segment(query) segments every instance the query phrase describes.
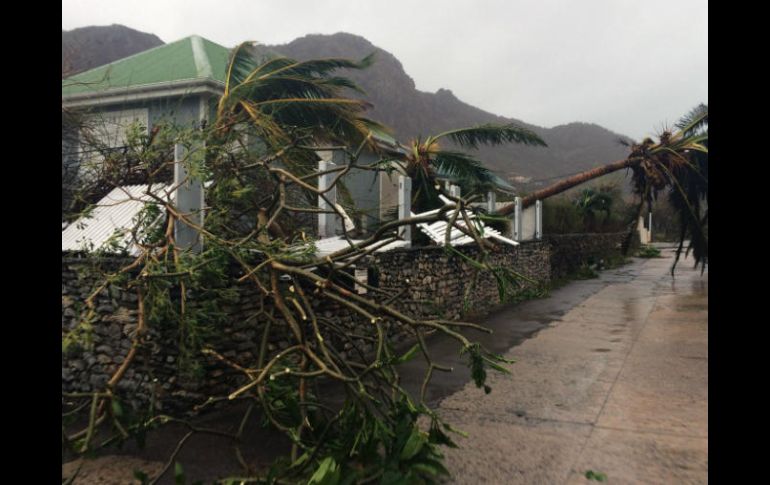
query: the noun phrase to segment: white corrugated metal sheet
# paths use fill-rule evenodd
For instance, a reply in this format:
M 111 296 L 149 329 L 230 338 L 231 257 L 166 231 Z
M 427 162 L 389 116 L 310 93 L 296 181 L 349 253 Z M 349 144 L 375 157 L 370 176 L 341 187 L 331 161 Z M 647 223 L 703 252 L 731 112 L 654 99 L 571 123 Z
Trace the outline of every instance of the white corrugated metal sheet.
M 316 251 L 316 256 L 327 256 L 344 249 L 345 249 L 351 246 L 343 236 L 335 236 L 333 237 L 325 238 L 315 241 Z M 375 249 L 375 252 L 382 252 L 386 251 L 407 245 L 406 241 L 396 240 Z M 359 240 L 351 239 L 353 244 L 358 244 L 364 240 Z
M 432 240 L 437 244 L 444 245 L 446 241 L 446 232 L 448 227 L 448 223 L 444 221 L 437 221 L 430 224 L 425 223 L 417 224 L 418 228 Z M 475 214 L 469 214 L 469 219 L 483 238 L 492 238 L 510 245 L 519 245 L 519 243 L 503 236 L 500 232 L 486 225 L 477 218 Z M 450 228 L 450 245 L 454 246 L 472 243 L 476 241 L 473 238 L 467 235 L 457 227 Z M 412 217 L 428 215 L 438 213 L 440 209 L 426 212 L 419 214 L 411 213 Z M 458 227 L 467 228 L 464 220 L 458 219 L 455 223 Z M 439 196 L 444 203 L 450 205 L 455 205 L 452 201 L 443 196 Z
M 154 200 L 146 194 L 148 185 L 132 185 L 118 187 L 114 189 L 97 204 L 90 216 L 81 218 L 68 225 L 62 232 L 62 251 L 89 251 L 105 249 L 105 244 L 111 240 L 116 241 L 120 247 L 126 247 L 130 254 L 138 255 L 139 249 L 134 245 L 130 245 L 131 236 L 130 232 L 135 224 L 134 218 L 138 215 L 147 202 Z M 169 185 L 163 184 L 154 184 L 151 189 L 152 193 L 166 200 L 170 200 Z

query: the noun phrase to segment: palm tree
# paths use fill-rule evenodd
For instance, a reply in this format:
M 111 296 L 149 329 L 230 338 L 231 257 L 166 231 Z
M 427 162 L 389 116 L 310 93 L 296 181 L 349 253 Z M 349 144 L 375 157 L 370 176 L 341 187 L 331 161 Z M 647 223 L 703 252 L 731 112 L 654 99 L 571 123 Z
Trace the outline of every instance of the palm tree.
M 596 212 L 605 212 L 605 222 L 609 219 L 613 200 L 611 195 L 607 190 L 588 188 L 585 189 L 575 198 L 573 202 L 576 207 L 583 216 L 585 225 L 589 231 L 596 231 Z
M 687 137 L 701 137 L 704 150 L 693 150 L 688 153 L 691 165 L 683 167 L 675 167 L 677 187 L 670 187 L 668 196 L 670 202 L 679 215 L 680 234 L 675 263 L 672 272 L 681 254 L 687 236 L 691 237 L 687 251 L 693 250 L 693 256 L 696 262 L 702 261 L 702 270 L 706 268 L 708 257 L 708 106 L 701 104 L 692 110 L 677 123 L 676 127 Z
M 359 143 L 368 136 L 372 127 L 383 128 L 378 124 L 362 116 L 363 111 L 372 106 L 365 101 L 346 97 L 341 94 L 343 88 L 364 93 L 355 83 L 346 78 L 332 75 L 332 71 L 340 69 L 364 69 L 372 63 L 373 55 L 368 56 L 359 62 L 343 59 L 333 58 L 304 61 L 300 62 L 286 57 L 271 57 L 258 64 L 253 42 L 245 42 L 236 47 L 231 53 L 225 81 L 224 93 L 219 100 L 216 111 L 215 133 L 221 137 L 234 132 L 239 125 L 247 124 L 270 149 L 277 150 L 284 148 L 300 137 L 309 137 L 314 142 L 338 142 Z
M 707 208 L 708 192 L 708 106 L 701 103 L 676 124 L 676 131 L 664 130 L 657 142 L 649 138 L 630 146 L 631 152 L 627 158 L 577 174 L 522 198 L 522 207 L 530 206 L 537 200 L 545 199 L 588 181 L 622 169 L 632 169 L 632 181 L 635 193 L 640 197 L 639 214 L 646 203 L 650 207 L 660 191 L 667 190 L 671 201 L 679 215 L 680 225 L 680 238 L 672 273 L 683 249 L 685 239 L 691 238 L 686 252 L 692 250 L 696 266 L 700 265 L 703 272 L 708 261 L 708 243 L 707 230 L 708 212 Z M 498 215 L 508 215 L 516 208 L 512 203 L 498 211 Z
M 338 69 L 364 69 L 373 63 L 371 55 L 358 62 L 335 58 L 300 61 L 280 56 L 264 57 L 259 61 L 254 43 L 246 42 L 232 50 L 226 73 L 224 90 L 216 105 L 216 114 L 208 132 L 210 166 L 217 181 L 208 191 L 212 202 L 221 199 L 219 212 L 226 224 L 237 232 L 245 229 L 238 221 L 245 214 L 268 210 L 264 205 L 275 182 L 252 156 L 274 155 L 288 171 L 296 176 L 311 176 L 317 166 L 316 147 L 323 144 L 355 146 L 365 143 L 374 148 L 371 129 L 385 129 L 362 115 L 371 105 L 365 101 L 345 96 L 344 89 L 364 93 L 352 80 L 332 74 Z M 232 156 L 231 146 L 243 143 L 243 133 L 248 134 L 248 146 L 253 149 L 242 151 L 236 161 Z M 307 205 L 314 205 L 317 195 L 295 185 L 297 192 L 303 194 Z M 230 194 L 240 194 L 236 199 Z
M 438 174 L 458 178 L 472 185 L 484 186 L 492 183 L 492 173 L 477 159 L 471 155 L 457 151 L 443 149 L 438 142 L 443 138 L 447 138 L 462 147 L 478 149 L 479 145 L 500 145 L 504 143 L 522 143 L 528 145 L 547 146 L 545 142 L 533 132 L 514 123 L 503 125 L 487 124 L 447 131 L 434 136 L 429 136 L 424 140 L 420 137 L 412 142 L 410 151 L 406 158 L 405 173 L 414 180 L 416 189 L 413 195 L 413 204 L 425 210 L 437 202 L 437 193 L 435 187 L 435 179 Z

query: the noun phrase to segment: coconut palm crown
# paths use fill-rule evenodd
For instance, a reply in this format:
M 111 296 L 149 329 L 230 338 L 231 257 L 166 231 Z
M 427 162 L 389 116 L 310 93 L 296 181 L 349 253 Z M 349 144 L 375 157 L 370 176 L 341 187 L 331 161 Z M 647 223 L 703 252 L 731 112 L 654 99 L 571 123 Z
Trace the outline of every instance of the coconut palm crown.
M 503 125 L 487 124 L 447 131 L 434 136 L 429 136 L 424 139 L 418 138 L 412 142 L 406 161 L 405 171 L 415 182 L 414 200 L 429 204 L 434 203 L 437 197 L 435 182 L 437 172 L 464 180 L 477 185 L 484 185 L 492 182 L 492 173 L 484 166 L 482 162 L 471 155 L 458 151 L 443 149 L 438 142 L 444 137 L 464 148 L 478 149 L 481 144 L 493 146 L 508 143 L 518 143 L 537 146 L 547 146 L 545 142 L 533 132 L 514 123 Z

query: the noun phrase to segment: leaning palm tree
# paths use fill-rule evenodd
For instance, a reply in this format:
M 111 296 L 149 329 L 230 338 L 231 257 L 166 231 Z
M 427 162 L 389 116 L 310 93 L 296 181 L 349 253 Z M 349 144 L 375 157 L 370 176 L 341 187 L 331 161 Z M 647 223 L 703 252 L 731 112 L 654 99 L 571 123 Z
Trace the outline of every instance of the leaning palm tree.
M 492 173 L 477 159 L 471 155 L 458 151 L 441 148 L 439 141 L 443 138 L 447 138 L 461 147 L 476 149 L 482 144 L 494 146 L 506 143 L 519 143 L 538 146 L 547 146 L 543 140 L 533 132 L 514 123 L 504 125 L 487 124 L 447 131 L 434 136 L 428 136 L 424 140 L 420 137 L 412 142 L 410 151 L 406 158 L 405 173 L 414 180 L 415 188 L 412 202 L 423 209 L 436 203 L 437 197 L 435 186 L 435 178 L 439 174 L 464 180 L 472 185 L 484 186 L 492 183 Z
M 622 169 L 631 169 L 634 191 L 640 198 L 638 215 L 645 204 L 650 207 L 661 191 L 667 191 L 670 199 L 679 215 L 680 225 L 680 237 L 672 274 L 683 250 L 685 241 L 689 238 L 687 253 L 692 250 L 696 265 L 704 271 L 708 260 L 708 239 L 707 232 L 708 212 L 707 208 L 708 190 L 708 105 L 701 104 L 692 110 L 675 125 L 676 130 L 664 130 L 657 142 L 649 138 L 630 146 L 631 152 L 627 158 L 577 174 L 522 198 L 523 207 L 531 206 L 536 200 L 545 199 L 588 181 Z M 498 211 L 498 215 L 507 215 L 514 211 L 515 205 L 511 204 Z
M 372 105 L 364 101 L 346 96 L 346 90 L 364 93 L 355 83 L 347 78 L 334 75 L 334 71 L 342 69 L 363 69 L 372 64 L 372 55 L 358 61 L 334 58 L 300 61 L 276 55 L 259 56 L 255 44 L 247 41 L 232 50 L 226 72 L 224 91 L 218 101 L 212 125 L 208 130 L 209 157 L 218 161 L 208 164 L 217 175 L 217 183 L 208 190 L 212 201 L 222 199 L 219 212 L 226 224 L 237 232 L 246 228 L 239 222 L 241 215 L 269 209 L 264 205 L 275 182 L 266 170 L 265 154 L 271 154 L 269 159 L 279 161 L 292 175 L 311 178 L 317 166 L 316 148 L 320 145 L 331 144 L 349 146 L 373 145 L 370 129 L 385 129 L 362 114 Z M 317 196 L 299 185 L 294 186 L 304 205 L 315 205 Z M 228 155 L 229 149 L 240 144 L 246 148 L 235 158 Z M 220 147 L 222 156 L 217 159 L 215 147 Z M 229 196 L 234 193 L 241 195 L 235 199 Z
M 361 88 L 348 78 L 331 75 L 333 71 L 341 69 L 363 69 L 372 64 L 373 55 L 369 56 L 358 62 L 338 58 L 298 61 L 285 57 L 275 56 L 258 61 L 254 43 L 246 41 L 232 51 L 226 75 L 224 91 L 217 104 L 214 134 L 223 138 L 237 132 L 239 127 L 246 126 L 271 151 L 285 150 L 293 144 L 293 154 L 303 153 L 299 146 L 329 142 L 341 142 L 351 145 L 360 143 L 368 137 L 372 127 L 382 128 L 379 124 L 364 117 L 363 112 L 372 106 L 365 101 L 346 97 L 342 91 L 346 89 L 362 93 Z

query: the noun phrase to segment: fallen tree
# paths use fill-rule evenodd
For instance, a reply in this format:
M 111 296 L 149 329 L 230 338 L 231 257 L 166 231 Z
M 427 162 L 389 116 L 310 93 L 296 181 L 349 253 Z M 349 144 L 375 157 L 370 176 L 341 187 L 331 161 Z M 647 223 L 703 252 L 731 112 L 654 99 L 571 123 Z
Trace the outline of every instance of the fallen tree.
M 699 264 L 703 271 L 708 263 L 708 238 L 707 234 L 708 206 L 708 107 L 701 104 L 676 123 L 676 130 L 665 130 L 656 142 L 648 137 L 640 143 L 631 145 L 629 157 L 566 178 L 552 185 L 522 197 L 522 207 L 529 207 L 537 201 L 549 198 L 586 182 L 623 169 L 630 169 L 635 193 L 640 200 L 637 218 L 645 203 L 650 208 L 660 192 L 666 191 L 672 205 L 679 214 L 680 227 L 678 247 L 672 273 L 680 257 L 685 241 L 689 240 L 687 251 L 692 250 L 696 268 Z M 510 215 L 515 209 L 515 203 L 499 209 L 498 215 Z

